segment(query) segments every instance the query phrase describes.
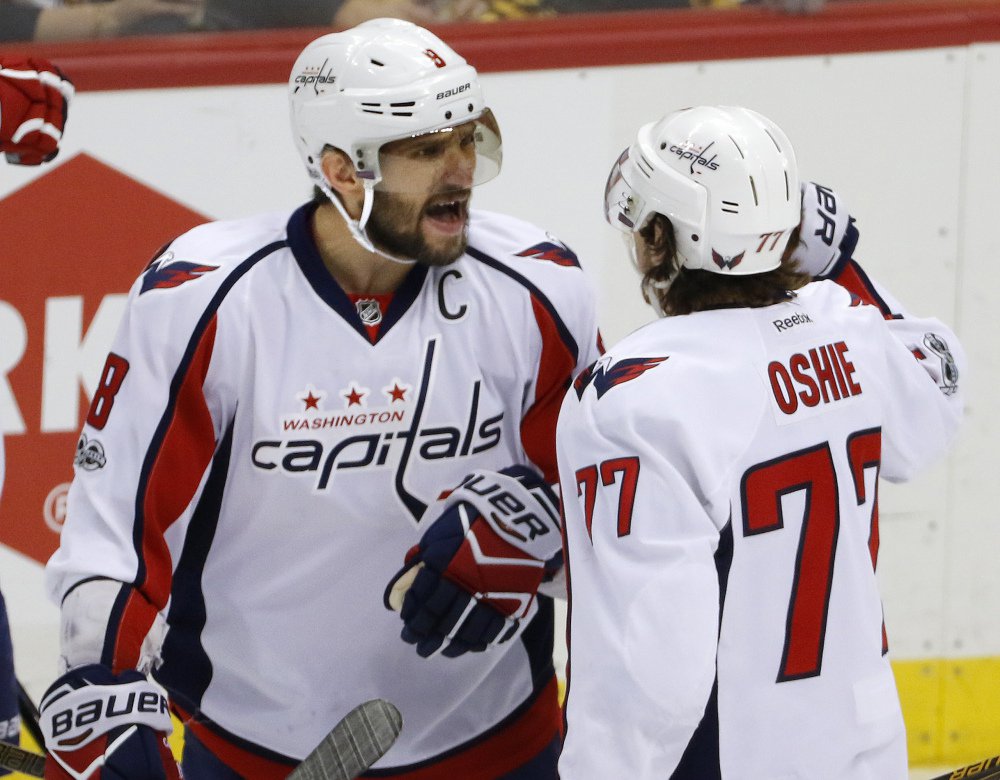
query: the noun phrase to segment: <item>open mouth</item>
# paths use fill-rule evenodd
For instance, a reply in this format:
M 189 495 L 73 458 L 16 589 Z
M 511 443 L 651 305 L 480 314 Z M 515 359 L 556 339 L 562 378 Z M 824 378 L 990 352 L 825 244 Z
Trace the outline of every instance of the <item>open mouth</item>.
M 449 197 L 442 197 L 426 206 L 423 214 L 440 230 L 450 233 L 454 233 L 463 229 L 468 218 L 468 196 L 463 194 Z

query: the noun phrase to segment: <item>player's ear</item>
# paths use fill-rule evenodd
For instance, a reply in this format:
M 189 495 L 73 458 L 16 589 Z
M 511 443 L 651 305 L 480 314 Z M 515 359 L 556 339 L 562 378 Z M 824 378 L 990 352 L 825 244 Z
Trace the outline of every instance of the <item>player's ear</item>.
M 364 197 L 364 187 L 348 155 L 339 149 L 328 147 L 323 153 L 321 164 L 323 174 L 331 189 L 341 200 L 351 217 L 356 219 L 360 216 Z

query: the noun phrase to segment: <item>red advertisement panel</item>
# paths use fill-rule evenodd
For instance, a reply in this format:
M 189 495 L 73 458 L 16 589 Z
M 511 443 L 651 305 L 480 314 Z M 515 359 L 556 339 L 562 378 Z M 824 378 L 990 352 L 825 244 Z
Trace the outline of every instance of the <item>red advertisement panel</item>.
M 80 154 L 0 200 L 0 419 L 5 435 L 7 473 L 0 510 L 0 541 L 37 560 L 44 562 L 57 547 L 77 438 L 131 283 L 160 246 L 206 218 L 85 154 Z

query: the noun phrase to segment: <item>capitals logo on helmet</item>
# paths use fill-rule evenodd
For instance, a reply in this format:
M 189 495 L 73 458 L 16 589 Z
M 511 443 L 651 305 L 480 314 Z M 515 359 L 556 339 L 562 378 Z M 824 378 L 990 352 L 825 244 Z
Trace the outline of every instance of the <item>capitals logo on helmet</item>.
M 475 69 L 436 35 L 412 23 L 396 19 L 374 19 L 345 31 L 324 35 L 308 44 L 294 63 L 288 82 L 293 137 L 312 178 L 322 180 L 321 155 L 328 144 L 348 154 L 362 176 L 379 179 L 378 149 L 387 142 L 417 135 L 476 119 L 487 110 Z
M 490 180 L 501 170 L 502 146 L 498 125 L 485 103 L 476 70 L 436 35 L 410 22 L 397 19 L 374 19 L 348 30 L 324 35 L 308 44 L 294 63 L 287 86 L 294 141 L 311 179 L 325 193 L 348 224 L 354 238 L 369 251 L 378 252 L 365 229 L 373 204 L 373 190 L 383 179 L 381 151 L 389 142 L 450 129 L 469 122 L 475 123 L 476 161 L 473 186 Z M 348 155 L 365 189 L 361 217 L 354 219 L 330 188 L 322 167 L 323 155 L 330 147 Z
M 676 111 L 639 129 L 636 139 L 613 166 L 605 193 L 605 217 L 611 225 L 625 232 L 637 232 L 657 213 L 667 217 L 673 225 L 679 262 L 685 268 L 732 275 L 760 274 L 778 267 L 785 247 L 776 237 L 787 237 L 799 222 L 801 201 L 797 166 L 792 146 L 780 128 L 766 117 L 743 107 L 703 106 Z
M 745 252 L 742 252 L 733 257 L 725 257 L 723 256 L 713 249 L 712 252 L 712 259 L 716 266 L 721 269 L 733 269 L 742 262 Z

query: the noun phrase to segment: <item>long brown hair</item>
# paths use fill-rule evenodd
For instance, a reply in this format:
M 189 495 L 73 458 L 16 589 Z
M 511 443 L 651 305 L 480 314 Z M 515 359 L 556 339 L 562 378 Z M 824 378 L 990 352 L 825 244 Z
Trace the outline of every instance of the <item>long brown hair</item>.
M 811 281 L 810 277 L 799 270 L 797 262 L 791 259 L 792 250 L 798 245 L 799 227 L 793 230 L 778 268 L 764 273 L 734 276 L 720 274 L 709 271 L 683 268 L 677 255 L 674 229 L 669 219 L 661 214 L 655 214 L 639 232 L 645 245 L 642 251 L 649 267 L 642 277 L 642 291 L 645 302 L 657 305 L 665 316 L 681 315 L 707 309 L 734 306 L 754 308 L 770 305 L 794 296 L 795 291 Z

